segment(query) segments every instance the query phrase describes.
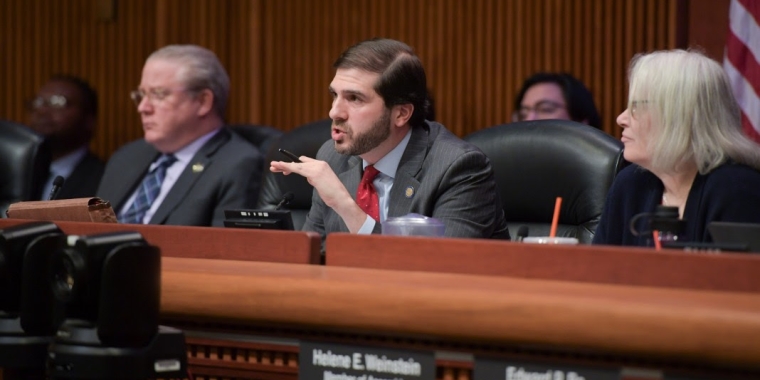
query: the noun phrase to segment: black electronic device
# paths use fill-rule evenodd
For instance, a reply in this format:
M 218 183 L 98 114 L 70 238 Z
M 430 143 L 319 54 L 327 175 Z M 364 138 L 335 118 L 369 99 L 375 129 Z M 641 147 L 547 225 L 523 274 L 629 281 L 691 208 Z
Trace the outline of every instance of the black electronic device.
M 749 252 L 760 252 L 760 224 L 750 223 L 729 222 L 719 221 L 714 221 L 708 224 L 708 230 L 714 242 L 724 244 L 744 245 Z
M 55 200 L 62 187 L 64 183 L 64 178 L 59 175 L 54 178 L 52 185 L 51 191 L 49 195 L 48 200 Z
M 244 210 L 225 210 L 225 214 L 224 227 L 260 229 L 293 230 L 294 228 L 290 210 Z
M 279 148 L 278 151 L 289 158 L 294 162 L 297 163 L 301 163 L 299 156 L 285 149 L 281 148 Z
M 48 366 L 48 374 L 51 379 L 123 379 L 127 380 L 164 379 L 187 379 L 187 363 L 184 333 L 180 330 L 165 326 L 159 326 L 157 332 L 144 347 L 113 347 L 103 346 L 90 326 L 84 324 L 64 323 L 54 343 L 50 346 Z
M 23 378 L 28 379 L 44 378 L 47 349 L 63 317 L 61 304 L 54 302 L 52 291 L 45 281 L 50 257 L 65 240 L 65 235 L 53 222 L 31 222 L 0 230 L 0 368 L 4 368 L 4 378 L 9 379 Z
M 225 217 L 224 226 L 238 228 L 268 229 L 285 230 L 293 230 L 294 228 L 292 220 L 292 216 L 289 210 L 281 210 L 282 207 L 288 204 L 293 200 L 295 196 L 293 192 L 289 191 L 282 195 L 281 199 L 274 209 L 260 210 L 225 210 Z
M 52 258 L 48 281 L 56 300 L 66 306 L 66 318 L 60 326 L 50 347 L 47 365 L 48 375 L 53 379 L 91 379 L 98 378 L 123 379 L 186 378 L 186 356 L 184 336 L 180 330 L 159 326 L 161 260 L 159 247 L 149 245 L 139 233 L 126 231 L 86 236 L 69 236 L 66 243 Z

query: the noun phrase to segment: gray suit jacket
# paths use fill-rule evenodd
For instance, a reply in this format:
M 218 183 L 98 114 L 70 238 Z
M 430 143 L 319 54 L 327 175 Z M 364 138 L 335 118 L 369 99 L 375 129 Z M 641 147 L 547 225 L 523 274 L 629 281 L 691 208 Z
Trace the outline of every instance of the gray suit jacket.
M 402 216 L 412 212 L 439 219 L 445 224 L 445 236 L 452 237 L 510 239 L 505 218 L 490 162 L 482 152 L 472 145 L 459 139 L 438 123 L 427 122 L 426 127 L 413 127 L 411 138 L 402 156 L 390 194 L 388 217 Z M 327 162 L 354 198 L 362 175 L 361 157 L 341 155 L 335 151 L 333 141 L 329 140 L 320 149 L 316 158 Z M 340 216 L 325 204 L 315 190 L 312 205 L 302 230 L 318 232 L 324 237 L 329 232 L 349 232 L 347 227 Z M 377 222 L 373 233 L 380 233 L 381 227 Z
M 224 210 L 231 209 L 254 208 L 258 197 L 262 174 L 263 157 L 255 147 L 225 127 L 204 144 L 184 170 L 163 201 L 150 221 L 150 224 L 205 226 L 223 226 Z M 142 180 L 150 165 L 160 153 L 142 139 L 128 144 L 115 152 L 109 160 L 97 193 L 100 198 L 110 201 L 117 214 Z

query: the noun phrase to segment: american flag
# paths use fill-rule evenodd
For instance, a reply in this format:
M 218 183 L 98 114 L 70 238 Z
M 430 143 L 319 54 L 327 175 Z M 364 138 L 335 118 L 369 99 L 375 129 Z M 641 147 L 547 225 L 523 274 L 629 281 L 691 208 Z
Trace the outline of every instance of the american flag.
M 724 68 L 727 73 L 742 112 L 742 124 L 745 132 L 754 140 L 760 142 L 760 22 L 760 0 L 732 0 L 729 12 L 729 28 L 724 61 Z

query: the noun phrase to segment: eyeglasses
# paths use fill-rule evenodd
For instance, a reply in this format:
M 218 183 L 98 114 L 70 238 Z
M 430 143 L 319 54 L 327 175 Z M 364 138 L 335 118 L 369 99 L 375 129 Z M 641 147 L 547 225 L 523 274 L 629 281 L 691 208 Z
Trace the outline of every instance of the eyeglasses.
M 540 101 L 533 107 L 521 106 L 516 115 L 518 120 L 521 121 L 527 119 L 530 113 L 534 111 L 538 118 L 547 118 L 553 116 L 555 112 L 565 107 L 565 105 L 556 102 L 550 101 Z
M 645 110 L 645 105 L 649 103 L 649 101 L 647 100 L 632 100 L 630 103 L 629 110 L 630 108 L 631 115 L 635 117 L 637 112 L 641 113 L 641 111 Z
M 173 91 L 166 88 L 153 88 L 146 90 L 139 89 L 130 92 L 130 97 L 138 107 L 145 97 L 152 104 L 162 101 L 170 95 Z
M 48 107 L 54 109 L 62 109 L 66 107 L 71 104 L 69 100 L 64 96 L 62 95 L 50 95 L 52 96 L 46 97 L 39 96 L 35 98 L 28 102 L 27 106 L 29 110 L 36 110 L 40 109 L 44 107 Z

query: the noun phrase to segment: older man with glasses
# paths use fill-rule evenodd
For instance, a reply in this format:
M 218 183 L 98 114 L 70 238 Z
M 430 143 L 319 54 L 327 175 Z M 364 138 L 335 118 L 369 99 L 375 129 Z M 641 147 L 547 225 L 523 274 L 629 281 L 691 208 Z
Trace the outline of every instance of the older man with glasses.
M 158 50 L 149 56 L 144 66 L 140 86 L 130 94 L 141 117 L 144 138 L 129 144 L 114 153 L 108 163 L 97 193 L 101 197 L 111 202 L 121 223 L 215 226 L 223 225 L 225 209 L 254 208 L 258 196 L 263 158 L 256 148 L 225 126 L 224 117 L 229 91 L 229 77 L 216 56 L 209 50 L 193 45 L 171 45 Z
M 52 160 L 46 184 L 38 198 L 44 200 L 49 199 L 55 178 L 61 176 L 64 180 L 63 185 L 56 194 L 57 199 L 77 198 L 94 196 L 105 167 L 103 161 L 90 151 L 89 144 L 96 129 L 98 108 L 98 99 L 96 91 L 83 79 L 66 75 L 55 75 L 41 87 L 35 97 L 28 102 L 29 124 L 31 128 L 45 137 L 49 146 Z

